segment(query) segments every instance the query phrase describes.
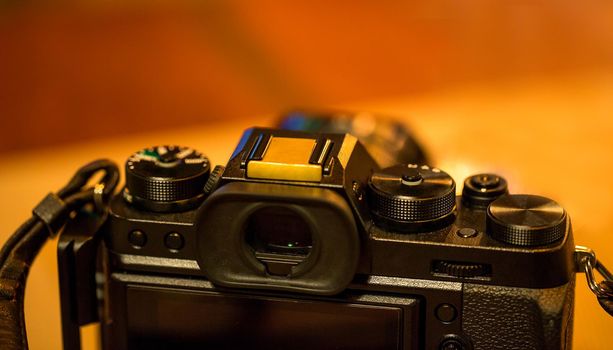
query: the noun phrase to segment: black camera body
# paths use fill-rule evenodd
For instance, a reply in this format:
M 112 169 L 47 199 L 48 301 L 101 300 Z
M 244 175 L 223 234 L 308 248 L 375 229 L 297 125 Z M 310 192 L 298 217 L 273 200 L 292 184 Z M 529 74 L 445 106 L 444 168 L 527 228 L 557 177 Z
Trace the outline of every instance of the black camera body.
M 207 158 L 188 148 L 164 146 L 142 150 L 126 162 L 126 188 L 111 200 L 109 218 L 86 229 L 97 234 L 84 239 L 68 227 L 59 244 L 60 277 L 64 339 L 78 326 L 100 319 L 104 349 L 181 349 L 190 348 L 225 349 L 250 348 L 287 349 L 554 349 L 571 347 L 574 288 L 574 247 L 569 217 L 553 200 L 534 195 L 509 195 L 505 179 L 488 173 L 466 178 L 461 196 L 456 196 L 455 180 L 439 169 L 423 165 L 404 164 L 382 169 L 355 137 L 348 134 L 326 134 L 259 128 L 246 130 L 226 166 L 212 169 Z

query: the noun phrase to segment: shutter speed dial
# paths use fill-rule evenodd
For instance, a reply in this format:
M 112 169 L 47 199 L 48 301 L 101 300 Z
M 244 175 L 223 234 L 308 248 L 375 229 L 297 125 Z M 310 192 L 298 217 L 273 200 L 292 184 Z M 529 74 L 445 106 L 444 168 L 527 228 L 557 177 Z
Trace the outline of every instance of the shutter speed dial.
M 402 232 L 413 232 L 428 229 L 434 229 L 449 223 L 453 217 L 453 213 L 455 206 L 455 182 L 448 174 L 438 169 L 423 165 L 410 164 L 393 166 L 374 173 L 369 180 L 369 202 L 375 223 L 384 228 Z
M 204 186 L 210 174 L 210 163 L 207 157 L 197 151 L 187 147 L 168 145 L 147 148 L 133 154 L 126 162 L 126 186 L 123 192 L 123 196 L 125 200 L 143 209 L 158 212 L 170 212 L 186 210 L 198 204 L 204 197 Z

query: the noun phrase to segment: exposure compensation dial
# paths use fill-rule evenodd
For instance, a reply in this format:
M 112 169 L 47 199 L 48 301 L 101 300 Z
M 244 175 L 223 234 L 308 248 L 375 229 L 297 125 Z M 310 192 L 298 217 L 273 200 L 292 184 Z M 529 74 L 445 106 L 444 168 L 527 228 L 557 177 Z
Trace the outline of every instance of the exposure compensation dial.
M 565 210 L 553 200 L 544 197 L 533 195 L 505 195 L 491 203 L 487 210 L 487 231 L 490 236 L 505 243 L 520 246 L 538 246 L 552 243 L 563 238 L 566 230 L 567 216 Z

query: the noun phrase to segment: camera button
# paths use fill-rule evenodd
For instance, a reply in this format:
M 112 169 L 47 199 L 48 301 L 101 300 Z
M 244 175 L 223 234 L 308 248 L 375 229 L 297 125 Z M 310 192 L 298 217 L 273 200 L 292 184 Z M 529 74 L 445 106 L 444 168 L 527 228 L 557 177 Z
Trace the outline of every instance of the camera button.
M 466 348 L 464 346 L 459 340 L 455 339 L 448 339 L 444 341 L 443 341 L 439 347 L 440 350 L 462 350 Z
M 478 231 L 473 228 L 461 228 L 456 232 L 458 236 L 462 237 L 463 238 L 470 238 L 474 237 L 478 235 Z
M 184 240 L 183 236 L 176 232 L 171 232 L 166 235 L 164 239 L 164 243 L 166 247 L 167 248 L 172 252 L 177 252 L 184 247 Z
M 479 174 L 468 177 L 464 182 L 464 186 L 462 192 L 462 198 L 465 204 L 476 209 L 486 209 L 489 204 L 501 196 L 508 193 L 508 187 L 505 179 L 495 174 Z
M 444 323 L 448 323 L 452 322 L 456 319 L 457 315 L 457 313 L 456 309 L 453 305 L 444 303 L 446 304 L 441 304 L 437 306 L 435 313 L 438 320 Z
M 128 238 L 129 243 L 136 249 L 140 249 L 144 247 L 147 241 L 147 236 L 143 231 L 139 230 L 134 230 L 129 233 Z

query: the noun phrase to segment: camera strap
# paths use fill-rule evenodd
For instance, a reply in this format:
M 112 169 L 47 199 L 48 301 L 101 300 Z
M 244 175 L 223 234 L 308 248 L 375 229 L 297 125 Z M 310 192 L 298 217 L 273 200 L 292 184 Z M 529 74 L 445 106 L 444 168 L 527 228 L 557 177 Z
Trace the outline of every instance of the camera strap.
M 575 246 L 575 257 L 576 271 L 585 273 L 588 286 L 592 292 L 596 295 L 598 301 L 604 310 L 612 316 L 613 316 L 613 274 L 599 261 L 596 258 L 595 252 L 591 249 L 583 246 Z M 604 278 L 601 282 L 597 282 L 594 271 L 596 271 Z
M 48 239 L 56 236 L 77 211 L 85 210 L 94 213 L 106 213 L 107 204 L 119 181 L 119 169 L 114 162 L 107 160 L 99 160 L 88 164 L 78 170 L 68 184 L 56 193 L 50 193 L 34 208 L 32 217 L 25 222 L 7 241 L 0 251 L 0 348 L 7 350 L 23 350 L 28 348 L 24 314 L 24 292 L 29 269 L 38 253 Z M 88 183 L 98 172 L 103 172 L 103 176 L 94 187 L 87 187 Z

